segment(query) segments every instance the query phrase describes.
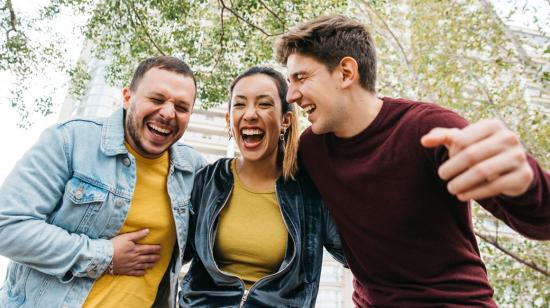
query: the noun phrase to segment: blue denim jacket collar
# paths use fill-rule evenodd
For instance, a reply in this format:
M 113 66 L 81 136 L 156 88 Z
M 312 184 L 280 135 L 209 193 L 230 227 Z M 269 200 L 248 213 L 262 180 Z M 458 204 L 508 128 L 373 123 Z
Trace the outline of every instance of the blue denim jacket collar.
M 107 119 L 102 129 L 101 151 L 108 156 L 112 156 L 122 154 L 127 154 L 128 152 L 124 144 L 124 108 L 119 108 Z M 194 170 L 192 162 L 188 159 L 181 148 L 181 145 L 174 144 L 169 149 L 171 165 L 172 165 L 177 169 L 184 172 L 193 172 Z

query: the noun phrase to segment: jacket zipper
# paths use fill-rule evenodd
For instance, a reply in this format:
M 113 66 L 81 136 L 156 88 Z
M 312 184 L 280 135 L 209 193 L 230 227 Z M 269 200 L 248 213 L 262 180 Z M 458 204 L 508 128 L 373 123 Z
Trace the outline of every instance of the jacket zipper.
M 249 292 L 249 290 L 245 289 L 243 295 L 241 299 L 241 304 L 240 302 L 239 308 L 245 307 L 244 306 L 244 305 L 247 299 Z
M 244 281 L 237 276 L 232 275 L 229 273 L 222 271 L 218 266 L 216 261 L 215 260 L 213 251 L 214 241 L 214 232 L 213 228 L 215 224 L 214 222 L 221 212 L 226 205 L 231 195 L 233 190 L 233 185 L 224 201 L 223 205 L 217 210 L 213 218 L 213 222 L 210 227 L 209 234 L 210 251 L 210 255 L 218 272 L 219 272 L 229 277 L 237 278 L 245 291 L 245 295 L 243 295 L 243 296 L 240 307 L 242 307 L 242 306 L 246 300 L 248 293 L 245 286 Z
M 282 209 L 282 205 L 279 198 L 277 194 L 277 186 L 275 183 L 275 194 L 281 215 L 284 224 L 289 234 L 294 247 L 292 256 L 290 260 L 284 268 L 277 272 L 263 277 L 257 281 L 247 290 L 245 289 L 243 296 L 242 296 L 240 308 L 244 307 L 244 305 L 247 299 L 248 295 L 254 288 L 258 284 L 262 281 L 275 277 L 282 274 L 287 271 L 286 270 L 292 263 L 295 258 L 296 252 L 296 242 L 293 236 L 287 223 L 284 215 Z
M 213 250 L 214 242 L 214 233 L 213 231 L 214 223 L 210 226 L 209 235 L 210 248 L 210 253 L 212 260 L 213 260 L 217 270 L 221 273 L 229 277 L 237 278 L 243 287 L 244 290 L 239 308 L 243 308 L 248 298 L 249 293 L 253 290 L 256 285 L 262 281 L 279 275 L 285 272 L 295 258 L 296 254 L 296 242 L 293 236 L 287 223 L 281 207 L 282 206 L 279 198 L 277 194 L 277 186 L 275 183 L 275 193 L 281 216 L 289 234 L 292 241 L 294 247 L 293 252 L 291 259 L 285 267 L 279 271 L 270 275 L 265 276 L 257 281 L 247 290 L 243 280 L 239 276 L 235 276 L 223 271 L 218 267 L 217 262 L 215 262 Z M 223 209 L 227 204 L 233 190 L 233 187 L 231 187 L 230 191 L 225 200 L 223 204 L 218 210 L 213 217 L 213 222 L 217 218 Z

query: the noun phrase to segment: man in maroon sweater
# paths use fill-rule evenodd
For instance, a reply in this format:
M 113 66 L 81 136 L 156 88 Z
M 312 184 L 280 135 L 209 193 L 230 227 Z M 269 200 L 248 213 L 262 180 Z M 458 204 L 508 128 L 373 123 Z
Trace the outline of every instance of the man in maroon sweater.
M 379 98 L 375 95 L 376 59 L 372 38 L 363 25 L 342 16 L 320 18 L 301 25 L 281 37 L 277 44 L 277 60 L 287 66 L 290 84 L 287 100 L 305 109 L 312 124 L 301 136 L 300 159 L 318 187 L 340 230 L 348 262 L 355 277 L 353 299 L 357 306 L 404 307 L 450 307 L 473 306 L 495 307 L 485 267 L 481 259 L 472 227 L 469 200 L 477 200 L 484 208 L 522 234 L 533 239 L 550 240 L 550 177 L 523 149 L 518 138 L 499 121 L 486 120 L 470 125 L 460 115 L 436 105 L 401 99 Z

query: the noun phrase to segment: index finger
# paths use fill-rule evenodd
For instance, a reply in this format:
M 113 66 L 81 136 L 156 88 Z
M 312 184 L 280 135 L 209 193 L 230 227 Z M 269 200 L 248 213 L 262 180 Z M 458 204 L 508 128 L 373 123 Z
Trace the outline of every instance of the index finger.
M 136 251 L 140 254 L 159 254 L 161 249 L 161 245 L 148 245 L 136 244 Z
M 493 119 L 488 120 L 482 120 L 478 122 L 474 123 L 463 128 L 455 137 L 452 144 L 451 149 L 453 153 L 450 153 L 451 156 L 473 144 L 485 139 L 495 133 L 504 128 L 503 122 Z
M 425 147 L 436 147 L 444 144 L 448 149 L 453 142 L 456 135 L 460 130 L 456 128 L 450 128 L 436 127 L 431 130 L 428 134 L 424 135 L 421 139 L 421 144 Z

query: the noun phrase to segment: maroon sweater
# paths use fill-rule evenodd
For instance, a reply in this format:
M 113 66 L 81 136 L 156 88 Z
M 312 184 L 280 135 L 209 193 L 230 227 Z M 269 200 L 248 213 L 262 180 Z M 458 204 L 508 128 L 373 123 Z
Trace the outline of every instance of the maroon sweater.
M 494 307 L 493 291 L 488 282 L 486 269 L 481 259 L 472 227 L 470 206 L 449 194 L 445 183 L 437 176 L 437 169 L 448 157 L 445 147 L 430 149 L 421 146 L 420 139 L 434 127 L 465 127 L 468 122 L 456 114 L 437 105 L 389 98 L 384 98 L 382 109 L 371 125 L 354 137 L 341 139 L 332 134 L 314 135 L 310 128 L 301 135 L 300 160 L 316 184 L 340 231 L 349 265 L 355 277 L 353 299 L 358 306 L 405 307 L 477 306 Z M 517 198 L 498 197 L 479 201 L 483 207 L 527 237 L 550 240 L 550 175 L 542 170 L 533 159 L 529 158 L 535 177 L 527 193 Z

